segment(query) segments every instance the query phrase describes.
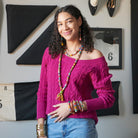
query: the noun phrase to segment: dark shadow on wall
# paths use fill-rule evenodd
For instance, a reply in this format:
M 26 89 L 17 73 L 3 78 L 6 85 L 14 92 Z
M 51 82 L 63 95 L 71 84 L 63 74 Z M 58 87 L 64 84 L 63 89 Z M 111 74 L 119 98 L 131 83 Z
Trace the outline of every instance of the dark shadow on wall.
M 1 35 L 2 24 L 3 18 L 3 5 L 2 0 L 0 0 L 0 37 Z

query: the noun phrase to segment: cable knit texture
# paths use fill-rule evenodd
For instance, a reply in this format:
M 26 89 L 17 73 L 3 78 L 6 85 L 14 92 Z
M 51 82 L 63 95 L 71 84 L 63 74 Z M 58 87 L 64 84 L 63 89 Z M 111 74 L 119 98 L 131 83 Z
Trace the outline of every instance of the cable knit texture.
M 79 112 L 75 114 L 72 114 L 67 117 L 72 118 L 90 118 L 94 119 L 97 124 L 98 118 L 97 120 L 96 110 L 107 108 L 110 108 L 113 104 L 115 100 L 114 95 L 113 97 L 114 91 L 112 88 L 112 84 L 110 78 L 113 76 L 108 72 L 109 70 L 107 64 L 104 57 L 100 57 L 100 58 L 89 60 L 79 60 L 72 72 L 70 76 L 69 82 L 64 92 L 64 102 L 66 102 L 74 100 L 79 100 L 86 101 L 88 110 L 83 112 Z M 60 90 L 58 82 L 58 70 L 59 56 L 54 59 L 51 58 L 51 55 L 49 55 L 49 51 L 47 47 L 43 56 L 41 68 L 40 82 L 37 94 L 37 119 L 40 118 L 46 118 L 46 115 L 56 109 L 52 106 L 59 103 L 61 103 L 61 101 L 56 100 L 56 97 Z M 61 63 L 61 77 L 62 87 L 64 86 L 69 72 L 75 60 L 74 58 L 69 57 L 65 55 L 63 55 Z M 98 98 L 92 98 L 91 93 L 95 88 L 97 90 Z

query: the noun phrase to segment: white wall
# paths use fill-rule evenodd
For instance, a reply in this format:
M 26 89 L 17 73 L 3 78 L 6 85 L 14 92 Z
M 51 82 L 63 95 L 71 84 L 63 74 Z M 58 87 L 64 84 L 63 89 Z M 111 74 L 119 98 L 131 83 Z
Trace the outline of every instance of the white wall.
M 98 9 L 97 14 L 94 16 L 91 15 L 88 6 L 88 0 L 68 0 L 70 1 L 62 0 L 23 0 L 25 1 L 17 0 L 0 0 L 0 9 L 1 7 L 0 13 L 3 8 L 3 14 L 4 15 L 0 14 L 3 17 L 0 26 L 0 83 L 26 82 L 29 81 L 39 80 L 40 70 L 40 66 L 26 66 L 16 65 L 16 60 L 20 55 L 27 47 L 28 42 L 24 44 L 24 47 L 20 47 L 17 51 L 12 54 L 7 54 L 7 28 L 6 17 L 5 4 L 20 4 L 31 5 L 35 4 L 44 5 L 55 5 L 62 6 L 68 4 L 73 4 L 82 10 L 82 14 L 86 17 L 88 22 L 91 27 L 100 27 L 119 28 L 123 28 L 123 40 L 122 38 L 123 46 L 123 50 L 122 55 L 123 61 L 123 69 L 119 70 L 109 70 L 113 75 L 112 80 L 117 80 L 121 81 L 120 89 L 119 94 L 119 99 L 120 115 L 118 116 L 99 117 L 99 121 L 97 125 L 98 132 L 99 134 L 99 138 L 138 138 L 138 114 L 133 114 L 132 108 L 133 106 L 133 101 L 132 80 L 131 57 L 131 32 L 130 27 L 131 23 L 130 10 L 130 0 L 117 0 L 118 7 L 113 18 L 109 17 L 107 10 L 106 5 L 107 0 L 99 0 L 101 3 L 100 9 Z M 36 121 L 21 121 L 17 122 L 0 122 L 0 138 L 35 138 L 35 129 Z M 33 43 L 33 38 L 32 41 Z

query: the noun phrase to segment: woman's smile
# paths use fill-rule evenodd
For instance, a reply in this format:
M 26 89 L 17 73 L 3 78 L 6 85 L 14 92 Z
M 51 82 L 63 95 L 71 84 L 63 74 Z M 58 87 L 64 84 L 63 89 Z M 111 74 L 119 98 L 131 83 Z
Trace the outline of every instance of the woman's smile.
M 71 30 L 69 31 L 63 32 L 63 36 L 64 35 L 66 36 L 71 35 L 72 31 Z

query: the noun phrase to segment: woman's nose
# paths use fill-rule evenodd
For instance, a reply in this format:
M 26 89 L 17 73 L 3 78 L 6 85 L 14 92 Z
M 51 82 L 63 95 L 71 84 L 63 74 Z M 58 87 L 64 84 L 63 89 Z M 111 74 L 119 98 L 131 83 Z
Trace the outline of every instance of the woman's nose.
M 63 23 L 63 28 L 64 30 L 68 29 L 68 25 L 65 23 L 64 25 Z

